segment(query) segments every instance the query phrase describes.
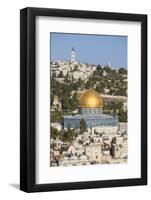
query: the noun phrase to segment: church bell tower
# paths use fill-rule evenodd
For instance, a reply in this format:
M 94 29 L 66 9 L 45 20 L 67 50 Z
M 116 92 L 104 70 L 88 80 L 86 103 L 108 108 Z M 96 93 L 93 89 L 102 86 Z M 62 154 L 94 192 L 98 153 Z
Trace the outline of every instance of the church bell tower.
M 72 48 L 71 55 L 71 62 L 75 62 L 76 60 L 76 55 L 75 50 L 76 49 Z

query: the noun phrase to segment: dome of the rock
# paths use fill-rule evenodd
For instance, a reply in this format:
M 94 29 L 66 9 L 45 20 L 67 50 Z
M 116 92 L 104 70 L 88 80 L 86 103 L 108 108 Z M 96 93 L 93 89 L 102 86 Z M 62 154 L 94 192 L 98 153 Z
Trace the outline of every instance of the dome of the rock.
M 92 89 L 90 89 L 86 91 L 81 95 L 79 102 L 79 107 L 88 108 L 99 108 L 103 107 L 103 100 L 99 94 L 94 90 Z

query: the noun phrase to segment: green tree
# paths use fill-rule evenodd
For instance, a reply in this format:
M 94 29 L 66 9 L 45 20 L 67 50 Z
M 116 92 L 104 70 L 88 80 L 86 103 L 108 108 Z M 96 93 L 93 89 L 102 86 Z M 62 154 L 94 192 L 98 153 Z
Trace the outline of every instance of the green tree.
M 99 93 L 104 93 L 104 88 L 102 84 L 100 84 L 96 86 L 96 91 Z
M 68 127 L 66 131 L 62 130 L 61 132 L 60 130 L 60 137 L 63 142 L 68 142 L 73 140 L 73 138 L 77 136 L 77 133 L 75 129 L 71 129 L 69 124 Z
M 121 74 L 126 74 L 127 72 L 128 71 L 124 68 L 121 68 L 117 71 Z
M 99 64 L 98 63 L 97 69 L 98 71 L 102 70 L 102 66 Z
M 121 110 L 119 110 L 119 121 L 122 122 L 127 122 L 127 111 Z
M 83 132 L 87 131 L 86 123 L 84 119 L 82 118 L 80 121 L 80 134 L 85 133 Z
M 85 89 L 90 89 L 91 85 L 90 81 L 88 80 L 85 84 Z
M 69 125 L 68 124 L 68 128 L 66 133 L 66 137 L 67 141 L 73 140 L 72 139 L 72 132 Z
M 63 118 L 63 113 L 61 111 L 57 111 L 57 110 L 56 108 L 54 112 L 51 112 L 51 122 L 55 123 L 56 122 L 61 122 Z
M 56 139 L 59 135 L 59 133 L 57 129 L 51 126 L 50 133 L 51 137 L 54 139 Z
M 64 111 L 68 111 L 69 107 L 69 101 L 67 96 L 66 96 L 63 101 L 62 107 Z
M 103 70 L 104 70 L 108 73 L 110 73 L 112 69 L 107 65 L 105 66 L 104 66 Z

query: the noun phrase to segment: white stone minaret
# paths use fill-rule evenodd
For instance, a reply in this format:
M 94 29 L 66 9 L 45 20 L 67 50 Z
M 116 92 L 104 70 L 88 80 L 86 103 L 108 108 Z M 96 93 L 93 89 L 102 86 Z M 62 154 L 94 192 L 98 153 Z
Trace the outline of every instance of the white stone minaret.
M 71 62 L 75 62 L 76 60 L 76 54 L 74 48 L 72 48 L 71 55 Z

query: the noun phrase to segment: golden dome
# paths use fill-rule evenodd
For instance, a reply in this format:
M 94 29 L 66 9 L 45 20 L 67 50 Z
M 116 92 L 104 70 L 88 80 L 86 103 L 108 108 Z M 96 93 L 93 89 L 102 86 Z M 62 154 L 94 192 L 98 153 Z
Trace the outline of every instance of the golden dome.
M 90 108 L 94 108 L 103 107 L 103 100 L 100 96 L 95 90 L 91 89 L 90 89 L 86 91 L 81 95 L 79 102 L 79 107 Z

